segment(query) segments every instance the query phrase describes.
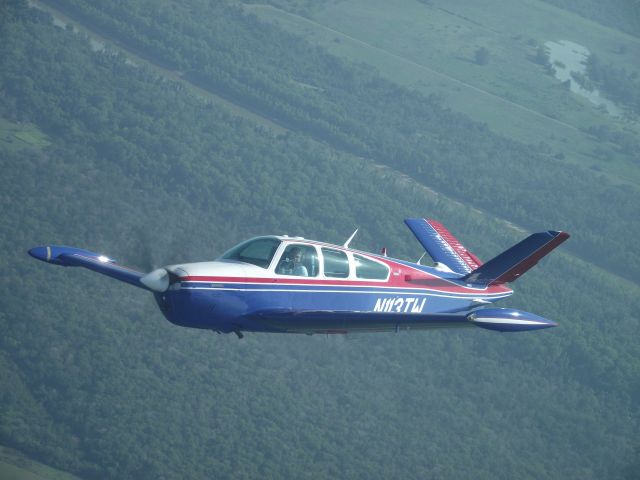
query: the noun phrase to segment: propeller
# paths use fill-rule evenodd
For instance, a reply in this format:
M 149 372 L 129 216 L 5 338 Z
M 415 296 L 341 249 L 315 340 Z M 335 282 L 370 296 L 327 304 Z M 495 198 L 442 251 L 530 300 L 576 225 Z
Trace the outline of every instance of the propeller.
M 170 275 L 168 271 L 164 268 L 159 268 L 152 271 L 146 275 L 140 278 L 140 282 L 148 288 L 154 291 L 159 292 L 163 292 L 167 290 L 170 284 Z
M 149 230 L 143 228 L 139 228 L 134 236 L 134 248 L 133 246 L 134 257 L 138 259 L 137 263 L 142 269 L 150 272 L 140 279 L 141 283 L 151 290 L 160 293 L 166 291 L 172 283 L 176 281 L 178 277 L 163 267 L 159 267 L 157 261 L 155 261 L 154 248 L 157 249 L 158 242 L 152 240 Z M 177 239 L 173 238 L 170 242 L 171 247 L 178 247 Z

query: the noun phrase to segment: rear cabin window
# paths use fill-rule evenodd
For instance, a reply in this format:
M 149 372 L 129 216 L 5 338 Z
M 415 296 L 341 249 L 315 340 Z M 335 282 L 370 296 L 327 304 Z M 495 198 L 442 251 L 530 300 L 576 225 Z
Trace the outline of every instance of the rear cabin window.
M 359 255 L 354 255 L 356 272 L 356 278 L 366 279 L 387 280 L 389 270 L 387 266 Z
M 341 278 L 345 278 L 349 277 L 349 263 L 347 255 L 341 251 L 323 248 L 322 250 L 324 261 L 324 274 L 326 277 Z
M 234 247 L 223 254 L 219 259 L 231 260 L 235 260 L 256 265 L 263 268 L 268 268 L 275 253 L 281 241 L 275 238 L 259 238 L 248 240 Z

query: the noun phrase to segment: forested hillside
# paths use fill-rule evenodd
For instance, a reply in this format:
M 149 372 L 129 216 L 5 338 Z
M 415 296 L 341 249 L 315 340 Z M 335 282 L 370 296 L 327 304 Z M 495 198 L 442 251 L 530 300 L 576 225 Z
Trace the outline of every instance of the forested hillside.
M 638 283 L 640 279 L 640 254 L 633 246 L 640 235 L 640 225 L 625 221 L 635 215 L 640 199 L 640 191 L 627 185 L 616 185 L 597 172 L 577 168 L 558 161 L 544 145 L 524 145 L 491 133 L 486 126 L 446 110 L 433 98 L 426 98 L 385 81 L 370 68 L 345 64 L 293 36 L 261 23 L 255 17 L 242 14 L 239 8 L 211 2 L 136 2 L 123 11 L 114 0 L 95 3 L 78 0 L 49 0 L 55 5 L 168 67 L 179 71 L 187 78 L 302 133 L 346 151 L 393 167 L 432 187 L 531 229 L 542 223 L 573 231 L 577 237 L 568 248 L 593 262 L 616 271 Z
M 581 1 L 573 0 L 543 0 L 559 7 L 574 11 L 579 14 L 596 22 L 611 26 L 636 37 L 640 37 L 640 10 L 637 3 L 632 0 L 617 0 L 605 3 L 595 0 Z
M 384 81 L 372 70 L 346 64 L 232 8 L 195 4 L 188 16 L 170 1 L 154 10 L 166 23 L 154 34 L 143 3 L 133 2 L 126 15 L 112 2 L 102 2 L 100 16 L 88 4 L 74 4 L 91 19 L 107 22 L 127 42 L 197 81 L 288 126 L 292 132 L 280 135 L 192 95 L 143 66 L 130 66 L 121 54 L 92 51 L 88 39 L 52 25 L 50 17 L 15 0 L 0 6 L 0 145 L 2 208 L 0 303 L 0 443 L 84 478 L 431 478 L 632 479 L 639 470 L 640 348 L 637 341 L 638 285 L 605 272 L 562 248 L 516 283 L 512 303 L 558 321 L 561 327 L 528 335 L 502 335 L 484 331 L 333 337 L 247 335 L 244 340 L 175 327 L 164 320 L 149 295 L 86 271 L 50 267 L 27 257 L 26 249 L 44 243 L 70 244 L 101 251 L 142 270 L 177 261 L 210 259 L 246 237 L 264 233 L 288 233 L 340 243 L 359 225 L 356 247 L 375 250 L 386 244 L 393 256 L 416 259 L 421 249 L 402 224 L 403 217 L 426 215 L 440 219 L 482 258 L 488 259 L 524 236 L 473 206 L 522 220 L 533 228 L 567 228 L 581 257 L 626 267 L 628 277 L 636 275 L 638 253 L 632 235 L 637 229 L 634 193 L 589 176 L 565 171 L 537 148 L 509 141 L 421 96 Z M 464 207 L 370 161 L 394 167 L 459 198 L 474 200 Z

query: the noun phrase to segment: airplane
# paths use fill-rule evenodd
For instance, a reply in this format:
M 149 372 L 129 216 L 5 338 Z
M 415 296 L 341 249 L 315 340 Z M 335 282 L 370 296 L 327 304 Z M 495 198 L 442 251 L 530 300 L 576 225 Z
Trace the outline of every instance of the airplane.
M 460 243 L 442 224 L 433 219 L 411 218 L 404 221 L 436 264 L 429 266 L 388 257 L 384 248 L 379 255 L 348 248 L 357 231 L 341 246 L 285 235 L 272 235 L 255 237 L 238 244 L 213 261 L 170 265 L 145 273 L 119 265 L 110 257 L 78 248 L 54 245 L 34 247 L 27 252 L 36 259 L 56 265 L 83 267 L 152 292 L 161 311 L 168 321 L 179 326 L 213 330 L 219 333 L 234 333 L 241 339 L 244 332 L 314 333 L 341 334 L 352 332 L 392 332 L 441 328 L 476 327 L 502 332 L 537 330 L 557 326 L 555 322 L 531 313 L 511 308 L 495 308 L 492 303 L 510 296 L 514 292 L 505 285 L 515 281 L 552 250 L 569 238 L 569 234 L 561 231 L 546 231 L 533 234 L 484 264 Z

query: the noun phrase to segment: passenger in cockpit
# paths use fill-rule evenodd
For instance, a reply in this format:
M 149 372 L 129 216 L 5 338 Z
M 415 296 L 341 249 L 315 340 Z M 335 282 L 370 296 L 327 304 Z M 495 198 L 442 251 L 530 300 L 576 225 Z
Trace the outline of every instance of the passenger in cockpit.
M 277 273 L 300 276 L 308 276 L 308 272 L 306 266 L 302 264 L 303 254 L 301 248 L 294 246 L 287 252 L 285 252 L 283 261 L 281 263 Z

